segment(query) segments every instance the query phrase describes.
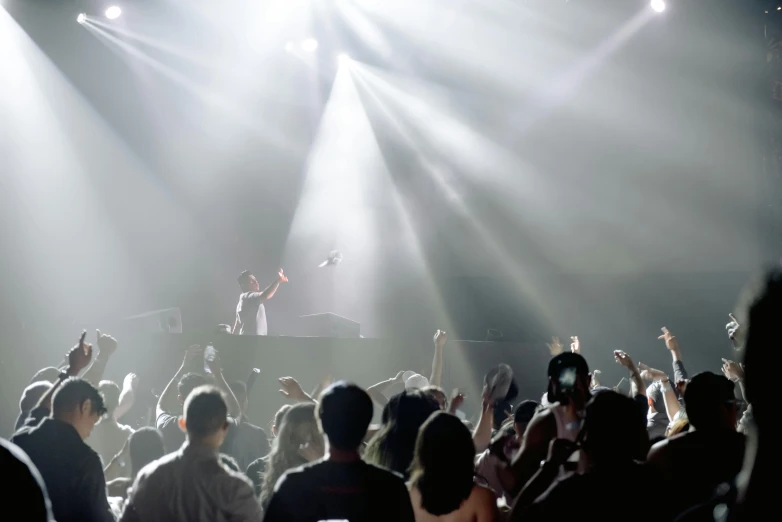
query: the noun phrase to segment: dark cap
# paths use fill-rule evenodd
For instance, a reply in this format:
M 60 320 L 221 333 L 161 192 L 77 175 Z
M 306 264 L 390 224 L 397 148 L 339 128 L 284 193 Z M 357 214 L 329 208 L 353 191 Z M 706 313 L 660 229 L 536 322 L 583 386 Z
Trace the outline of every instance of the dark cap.
M 587 363 L 584 357 L 579 354 L 571 352 L 564 352 L 557 355 L 550 360 L 548 367 L 548 377 L 558 377 L 564 368 L 575 368 L 578 375 L 584 376 L 588 375 L 589 371 Z
M 530 400 L 525 400 L 520 403 L 516 408 L 514 416 L 514 423 L 519 424 L 525 424 L 530 422 L 534 415 L 539 405 L 537 402 Z
M 684 396 L 685 403 L 688 409 L 702 405 L 707 406 L 715 405 L 732 402 L 736 402 L 734 387 L 734 383 L 722 375 L 710 372 L 703 372 L 694 376 L 688 384 Z

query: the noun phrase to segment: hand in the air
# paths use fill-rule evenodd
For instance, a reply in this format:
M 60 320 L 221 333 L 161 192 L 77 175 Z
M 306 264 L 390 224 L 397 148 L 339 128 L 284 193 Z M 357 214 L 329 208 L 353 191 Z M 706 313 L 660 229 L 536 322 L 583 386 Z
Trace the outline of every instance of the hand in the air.
M 664 380 L 668 378 L 664 371 L 654 369 L 649 367 L 643 363 L 639 363 L 638 368 L 640 370 L 640 374 L 643 380 L 647 381 L 651 381 Z
M 724 375 L 730 380 L 735 381 L 742 380 L 744 377 L 744 370 L 742 366 L 738 363 L 734 361 L 722 358 L 723 363 L 722 370 Z
M 731 321 L 726 325 L 726 329 L 729 337 L 735 348 L 739 348 L 741 345 L 741 338 L 743 334 L 743 329 L 742 331 L 741 326 L 733 314 L 731 313 L 729 317 Z
M 110 356 L 116 351 L 118 344 L 116 339 L 109 335 L 105 334 L 101 334 L 100 330 L 96 330 L 97 340 L 97 345 L 100 351 L 100 356 L 106 357 Z
M 437 330 L 434 336 L 434 342 L 436 347 L 442 349 L 445 345 L 447 341 L 447 335 L 445 331 Z
M 123 383 L 123 388 L 129 390 L 134 390 L 138 387 L 139 380 L 138 376 L 134 373 L 130 373 L 125 376 Z
M 666 348 L 671 351 L 675 351 L 679 349 L 678 340 L 666 327 L 662 327 L 662 334 L 657 338 L 665 341 Z
M 629 355 L 625 352 L 621 350 L 616 350 L 613 352 L 615 359 L 615 361 L 619 364 L 625 367 L 632 372 L 637 371 L 633 362 Z
M 571 347 L 571 352 L 574 353 L 580 354 L 580 342 L 577 336 L 571 336 L 571 342 L 570 349 Z
M 286 397 L 295 401 L 302 402 L 310 401 L 310 398 L 303 390 L 298 382 L 293 377 L 283 377 L 278 379 L 281 385 L 280 393 L 281 393 Z
M 278 279 L 280 283 L 286 283 L 288 282 L 288 278 L 285 275 L 283 271 L 283 269 L 280 269 L 278 273 Z
M 92 357 L 92 345 L 85 342 L 86 335 L 86 331 L 83 331 L 77 344 L 68 352 L 67 357 L 69 366 L 67 372 L 71 376 L 76 376 L 85 368 L 89 365 Z
M 547 346 L 552 356 L 559 355 L 563 350 L 563 346 L 558 337 L 554 336 L 553 335 L 551 343 L 547 343 Z

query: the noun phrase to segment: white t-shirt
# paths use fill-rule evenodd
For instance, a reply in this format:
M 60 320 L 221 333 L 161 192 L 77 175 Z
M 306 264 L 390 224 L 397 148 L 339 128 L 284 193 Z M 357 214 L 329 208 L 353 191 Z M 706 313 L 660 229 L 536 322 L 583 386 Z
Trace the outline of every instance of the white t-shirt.
M 247 292 L 241 294 L 236 309 L 236 317 L 240 326 L 239 335 L 267 335 L 267 324 L 263 296 L 262 292 Z

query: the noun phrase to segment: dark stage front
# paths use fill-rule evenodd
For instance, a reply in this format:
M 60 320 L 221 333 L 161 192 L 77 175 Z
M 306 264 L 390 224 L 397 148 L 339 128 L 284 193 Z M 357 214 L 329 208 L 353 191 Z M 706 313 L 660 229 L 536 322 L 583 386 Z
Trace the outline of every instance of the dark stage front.
M 434 348 L 430 341 L 417 344 L 386 339 L 344 339 L 309 337 L 257 337 L 224 335 L 213 343 L 219 349 L 226 380 L 245 380 L 254 366 L 263 370 L 250 395 L 250 418 L 256 424 L 267 427 L 275 412 L 286 400 L 279 392 L 278 377 L 294 376 L 309 393 L 323 377 L 330 375 L 335 379 L 351 380 L 365 387 L 392 377 L 400 370 L 412 370 L 429 378 Z M 479 413 L 482 375 L 503 361 L 513 367 L 520 390 L 520 398 L 539 397 L 544 389 L 547 363 L 550 357 L 546 345 L 463 341 L 449 341 L 444 353 L 443 386 L 449 394 L 453 388 L 459 388 L 468 398 L 463 408 L 470 417 Z M 159 394 L 181 363 L 185 349 L 192 344 L 207 344 L 207 340 L 184 334 L 166 334 L 134 339 L 132 349 L 119 350 L 110 366 L 135 372 L 142 378 L 151 379 L 147 384 Z M 401 391 L 400 385 L 388 391 Z

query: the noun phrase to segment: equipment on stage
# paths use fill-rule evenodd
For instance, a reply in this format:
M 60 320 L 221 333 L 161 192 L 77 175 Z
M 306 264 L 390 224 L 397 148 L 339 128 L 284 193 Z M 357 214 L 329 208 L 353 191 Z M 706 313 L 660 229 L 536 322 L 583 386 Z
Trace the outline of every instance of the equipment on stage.
M 319 268 L 330 266 L 336 266 L 341 262 L 343 258 L 342 253 L 337 250 L 332 250 L 329 255 L 328 258 L 318 265 Z
M 123 320 L 124 326 L 132 326 L 132 330 L 138 333 L 182 333 L 182 321 L 180 308 L 171 308 L 152 311 L 124 318 Z
M 315 314 L 300 316 L 298 320 L 297 335 L 309 337 L 353 338 L 360 338 L 360 323 L 337 315 L 332 313 L 321 313 Z

